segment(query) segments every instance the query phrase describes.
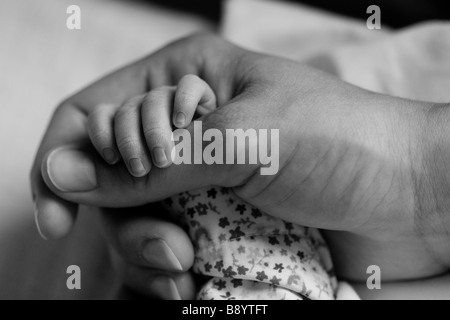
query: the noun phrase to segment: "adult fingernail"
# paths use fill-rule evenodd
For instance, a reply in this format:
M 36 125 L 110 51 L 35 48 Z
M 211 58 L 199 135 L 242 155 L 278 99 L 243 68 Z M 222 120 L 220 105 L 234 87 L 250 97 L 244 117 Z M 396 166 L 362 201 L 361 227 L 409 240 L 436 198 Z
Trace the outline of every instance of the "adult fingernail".
M 175 125 L 181 127 L 179 126 L 184 126 L 186 122 L 186 116 L 183 112 L 179 112 L 179 114 L 178 112 L 175 118 Z
M 164 276 L 160 276 L 153 279 L 150 284 L 153 291 L 155 295 L 156 295 L 160 298 L 166 300 L 181 300 L 181 297 L 179 293 L 178 289 L 174 280 L 170 278 Z
M 169 271 L 183 271 L 183 267 L 173 252 L 165 241 L 160 239 L 156 239 L 154 240 L 150 240 L 145 246 L 143 250 L 143 256 L 148 263 L 154 268 Z
M 39 212 L 36 201 L 34 204 L 34 215 L 36 227 L 39 234 L 42 239 L 47 240 L 49 240 L 48 239 L 42 231 L 42 230 L 39 223 Z
M 97 188 L 97 180 L 95 166 L 93 161 L 87 153 L 82 151 L 70 149 L 57 149 L 50 154 L 47 160 L 47 173 L 53 185 L 61 192 L 86 192 Z
M 164 166 L 166 165 L 168 161 L 167 157 L 163 148 L 159 147 L 155 148 L 154 147 L 153 153 L 154 161 L 156 162 L 155 164 L 160 166 Z
M 145 175 L 146 173 L 145 168 L 141 160 L 136 158 L 132 159 L 129 162 L 130 169 L 132 174 L 137 177 L 141 177 Z
M 114 164 L 117 162 L 118 158 L 116 153 L 113 149 L 109 148 L 105 148 L 103 151 L 103 156 L 106 161 L 110 164 Z

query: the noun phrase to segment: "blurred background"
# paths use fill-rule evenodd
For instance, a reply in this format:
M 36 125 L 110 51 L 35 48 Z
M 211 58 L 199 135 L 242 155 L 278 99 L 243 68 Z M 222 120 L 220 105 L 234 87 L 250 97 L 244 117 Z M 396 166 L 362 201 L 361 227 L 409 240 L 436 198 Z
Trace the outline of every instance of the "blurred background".
M 444 1 L 418 0 L 376 1 L 354 0 L 338 1 L 318 0 L 288 1 L 279 7 L 262 0 L 236 0 L 232 1 L 204 0 L 177 1 L 173 0 L 134 1 L 104 0 L 0 0 L 0 7 L 0 270 L 0 299 L 74 299 L 115 298 L 120 287 L 111 269 L 104 245 L 87 215 L 83 215 L 76 231 L 66 240 L 53 243 L 42 241 L 35 230 L 28 176 L 37 147 L 53 111 L 59 102 L 106 73 L 150 53 L 168 42 L 197 31 L 219 32 L 230 40 L 245 47 L 298 59 L 306 59 L 341 44 L 361 39 L 383 38 L 384 32 L 369 34 L 365 25 L 367 6 L 377 4 L 383 8 L 382 20 L 385 27 L 400 28 L 423 20 L 449 18 L 450 11 L 444 9 Z M 66 267 L 72 264 L 79 265 L 83 271 L 83 291 L 69 291 L 66 287 Z M 74 4 L 81 6 L 82 28 L 79 32 L 66 29 L 67 7 Z M 330 15 L 312 8 L 336 13 Z M 301 2 L 308 7 L 301 7 L 293 2 Z

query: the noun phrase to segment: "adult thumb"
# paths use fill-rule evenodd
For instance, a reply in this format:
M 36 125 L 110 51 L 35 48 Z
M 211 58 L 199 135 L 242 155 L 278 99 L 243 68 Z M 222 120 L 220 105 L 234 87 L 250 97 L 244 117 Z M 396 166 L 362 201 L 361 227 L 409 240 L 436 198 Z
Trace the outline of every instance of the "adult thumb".
M 132 177 L 123 163 L 112 166 L 103 161 L 96 153 L 93 148 L 83 149 L 76 147 L 67 146 L 52 150 L 45 157 L 42 164 L 42 175 L 49 188 L 60 197 L 71 202 L 93 206 L 116 208 L 138 206 L 158 201 L 184 191 L 193 190 L 213 185 L 228 187 L 234 187 L 246 180 L 256 169 L 251 165 L 217 164 L 208 164 L 203 161 L 177 164 L 164 169 L 153 167 L 149 175 L 142 178 Z M 204 149 L 202 139 L 204 131 L 213 126 L 222 126 L 214 119 L 214 123 L 208 118 L 203 129 L 199 132 L 194 132 L 193 125 L 188 131 L 192 136 L 192 149 L 197 139 Z M 194 136 L 200 134 L 200 138 Z

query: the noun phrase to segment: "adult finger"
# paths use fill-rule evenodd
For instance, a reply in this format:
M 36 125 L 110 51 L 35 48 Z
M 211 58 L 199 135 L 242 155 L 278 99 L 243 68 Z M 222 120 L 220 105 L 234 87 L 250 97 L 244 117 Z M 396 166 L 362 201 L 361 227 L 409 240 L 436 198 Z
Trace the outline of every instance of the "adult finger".
M 123 258 L 133 265 L 166 271 L 179 273 L 184 272 L 190 269 L 192 265 L 194 257 L 194 252 L 192 244 L 188 236 L 182 228 L 175 224 L 167 221 L 171 218 L 158 206 L 146 206 L 141 208 L 134 208 L 132 215 L 123 213 L 124 210 L 104 209 L 101 218 L 103 229 L 108 241 Z
M 149 175 L 142 178 L 131 177 L 123 165 L 111 167 L 90 152 L 71 148 L 59 148 L 51 151 L 46 157 L 42 169 L 42 173 L 47 184 L 55 193 L 66 200 L 88 205 L 104 207 L 127 207 L 141 205 L 160 200 L 177 193 L 214 185 L 229 187 L 234 187 L 243 183 L 260 168 L 261 164 L 236 165 L 236 160 L 230 164 L 221 163 L 209 164 L 203 161 L 199 164 L 194 164 L 196 154 L 187 150 L 181 150 L 191 154 L 194 159 L 190 159 L 165 169 L 154 168 Z M 202 139 L 203 131 L 212 128 L 221 128 L 217 131 L 226 132 L 225 128 L 242 127 L 235 117 L 239 110 L 230 106 L 228 110 L 225 108 L 219 109 L 205 117 L 203 122 L 193 124 L 188 130 L 182 133 L 194 138 L 186 149 L 197 150 L 203 150 L 203 143 Z M 227 138 L 223 137 L 224 146 Z
M 86 128 L 87 116 L 94 107 L 103 103 L 120 105 L 129 98 L 148 92 L 152 88 L 164 85 L 175 85 L 183 75 L 203 73 L 213 75 L 219 69 L 224 69 L 233 61 L 239 61 L 230 51 L 236 51 L 235 47 L 212 35 L 198 35 L 178 41 L 147 57 L 105 77 L 65 101 L 55 113 L 37 153 L 30 177 L 33 196 L 36 204 L 36 220 L 40 231 L 44 238 L 59 238 L 65 235 L 71 230 L 79 206 L 52 193 L 42 179 L 41 167 L 46 165 L 44 157 L 57 148 L 70 145 L 80 146 L 88 140 L 88 136 Z M 222 76 L 218 78 L 213 76 L 208 77 L 220 93 L 220 98 L 224 101 L 228 100 L 234 91 L 234 84 L 231 78 L 233 73 L 229 71 L 228 76 L 221 72 Z M 222 55 L 227 59 L 222 59 Z
M 196 289 L 195 281 L 191 272 L 179 273 L 172 273 L 140 267 L 132 265 L 128 265 L 125 272 L 125 285 L 143 295 L 151 298 L 167 300 L 191 300 L 195 299 Z

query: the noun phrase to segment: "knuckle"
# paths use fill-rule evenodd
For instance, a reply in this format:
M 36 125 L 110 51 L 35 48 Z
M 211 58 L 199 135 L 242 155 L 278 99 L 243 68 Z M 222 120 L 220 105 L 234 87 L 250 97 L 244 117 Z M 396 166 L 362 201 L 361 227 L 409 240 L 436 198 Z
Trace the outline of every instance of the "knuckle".
M 148 137 L 156 136 L 162 133 L 163 131 L 162 127 L 158 126 L 154 126 L 150 125 L 144 128 L 144 134 L 147 138 Z
M 181 91 L 177 93 L 177 101 L 178 107 L 183 108 L 190 104 L 194 103 L 194 98 L 195 98 L 193 94 L 187 91 Z
M 53 114 L 53 116 L 57 116 L 59 114 L 63 114 L 75 108 L 77 108 L 75 104 L 71 103 L 71 101 L 69 100 L 64 100 L 58 104 Z
M 127 108 L 124 104 L 124 107 L 120 108 L 117 112 L 114 119 L 119 121 L 124 118 L 128 118 L 131 113 L 131 112 L 130 108 Z
M 148 93 L 144 99 L 144 100 L 143 104 L 149 106 L 157 104 L 164 100 L 167 94 L 167 89 L 169 89 L 165 87 L 163 88 L 158 88 Z
M 124 136 L 126 137 L 122 137 L 117 140 L 117 144 L 118 148 L 122 151 L 128 152 L 132 152 L 134 150 L 138 149 L 140 145 L 139 140 L 133 137 L 129 136 Z
M 124 102 L 121 108 L 119 108 L 118 113 L 128 111 L 133 109 L 139 104 L 142 99 L 142 97 L 140 96 L 138 97 L 134 97 L 129 99 Z
M 145 128 L 144 134 L 146 138 L 148 143 L 152 145 L 160 145 L 166 141 L 166 138 L 167 134 L 165 134 L 165 130 L 159 127 L 153 127 L 149 128 Z
M 110 134 L 105 130 L 101 128 L 92 128 L 90 127 L 88 131 L 91 138 L 92 141 L 93 139 L 93 142 L 100 143 L 102 144 L 107 142 L 109 140 L 110 136 Z

